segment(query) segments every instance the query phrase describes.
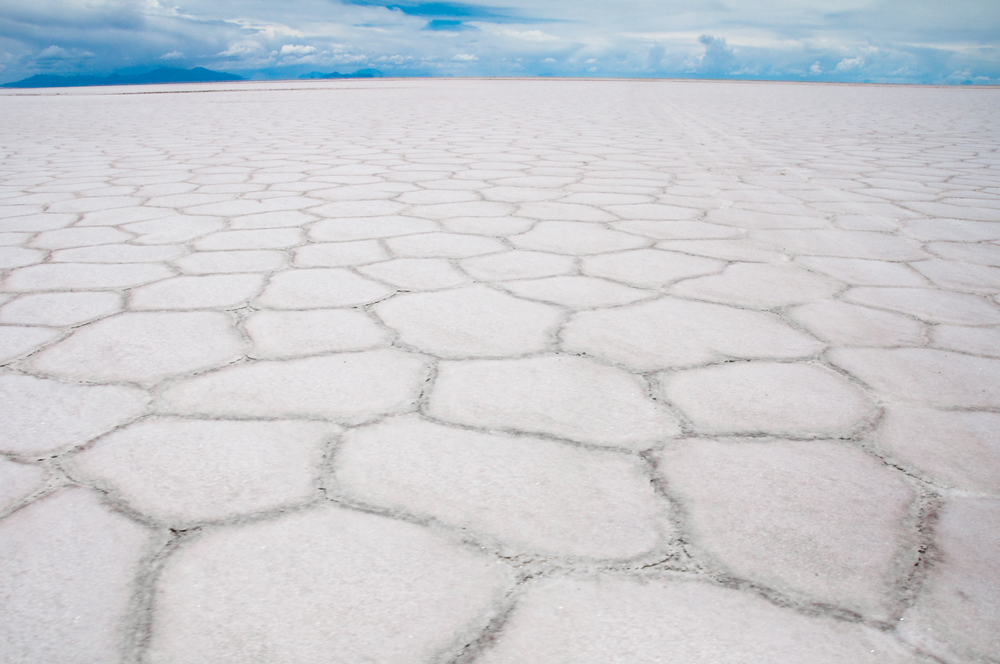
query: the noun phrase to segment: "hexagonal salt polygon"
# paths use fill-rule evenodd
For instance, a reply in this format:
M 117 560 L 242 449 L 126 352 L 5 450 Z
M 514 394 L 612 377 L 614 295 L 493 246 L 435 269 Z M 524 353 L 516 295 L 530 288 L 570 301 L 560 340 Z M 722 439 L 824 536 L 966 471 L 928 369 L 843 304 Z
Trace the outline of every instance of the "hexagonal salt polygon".
M 262 250 L 238 250 L 234 251 L 202 251 L 193 253 L 172 262 L 187 274 L 237 273 L 252 272 L 269 272 L 283 267 L 285 263 L 285 256 L 281 251 Z
M 440 419 L 485 429 L 503 429 L 542 433 L 599 445 L 644 450 L 655 442 L 676 435 L 680 430 L 675 418 L 659 405 L 647 397 L 644 385 L 633 376 L 621 370 L 578 357 L 555 355 L 525 359 L 454 361 L 442 362 L 428 405 L 428 413 Z
M 910 315 L 930 322 L 975 325 L 993 325 L 1000 324 L 1000 308 L 985 298 L 975 295 L 930 288 L 900 288 L 858 287 L 848 291 L 843 295 L 846 301 L 862 305 L 886 309 Z
M 83 489 L 62 489 L 23 508 L 0 523 L 0 615 L 4 616 L 3 656 L 7 662 L 120 662 L 123 635 L 132 606 L 133 586 L 142 559 L 150 553 L 151 537 L 143 527 L 101 504 L 94 493 Z
M 758 262 L 764 263 L 787 260 L 787 256 L 779 251 L 770 249 L 760 243 L 745 239 L 686 239 L 682 240 L 669 240 L 657 243 L 654 248 L 670 251 L 731 261 Z
M 412 411 L 427 375 L 426 357 L 388 349 L 279 361 L 264 361 L 231 367 L 171 385 L 163 392 L 161 410 L 168 413 L 242 417 L 318 417 L 351 423 L 362 422 L 384 414 Z
M 703 433 L 761 433 L 799 437 L 836 437 L 850 435 L 874 416 L 874 405 L 860 388 L 843 377 L 822 366 L 808 363 L 783 363 L 756 361 L 724 364 L 681 372 L 660 374 L 663 395 L 689 418 L 697 431 Z
M 878 390 L 885 398 L 896 401 L 908 401 L 930 406 L 969 408 L 1000 408 L 1000 360 L 969 356 L 964 354 L 924 348 L 897 349 L 836 348 L 827 354 L 831 362 Z
M 885 261 L 850 258 L 801 256 L 796 259 L 796 263 L 827 274 L 846 283 L 863 286 L 926 286 L 926 280 L 916 273 L 908 265 Z
M 356 270 L 364 275 L 406 290 L 437 290 L 469 283 L 469 278 L 454 267 L 449 260 L 441 258 L 403 258 L 362 266 Z
M 727 208 L 723 209 L 711 209 L 706 212 L 704 219 L 707 222 L 726 225 L 744 229 L 806 229 L 825 228 L 828 224 L 824 219 L 815 217 L 807 216 L 762 213 L 758 211 L 735 208 Z
M 388 238 L 384 242 L 395 255 L 405 258 L 462 258 L 493 253 L 507 249 L 506 245 L 494 238 L 463 234 L 435 232 Z
M 63 249 L 71 247 L 80 247 L 109 244 L 129 241 L 133 236 L 115 228 L 107 227 L 73 227 L 62 229 L 46 231 L 38 235 L 29 245 L 35 248 L 46 249 Z
M 139 221 L 122 226 L 123 229 L 139 235 L 134 241 L 139 244 L 169 244 L 186 242 L 215 231 L 221 230 L 224 226 L 224 222 L 216 217 L 180 215 L 159 219 Z
M 389 259 L 389 255 L 379 242 L 375 240 L 362 240 L 351 242 L 314 243 L 298 247 L 295 251 L 295 258 L 294 262 L 297 267 L 341 267 L 368 264 Z
M 134 510 L 175 525 L 234 517 L 310 500 L 316 492 L 316 481 L 326 438 L 340 430 L 336 426 L 315 422 L 273 421 L 224 421 L 151 418 L 110 433 L 70 459 L 66 466 L 70 476 L 83 481 L 96 481 L 115 490 Z
M 425 518 L 429 517 L 498 541 L 509 556 L 537 551 L 549 555 L 603 559 L 635 557 L 651 551 L 672 528 L 666 518 L 667 505 L 656 496 L 639 460 L 625 455 L 582 449 L 538 438 L 484 433 L 437 425 L 413 416 L 403 416 L 349 432 L 336 454 L 335 486 L 352 500 Z
M 967 496 L 950 497 L 940 514 L 935 530 L 935 559 L 915 603 L 904 615 L 899 628 L 902 637 L 945 661 L 989 662 L 1000 650 L 1000 538 L 1000 500 Z
M 937 286 L 952 289 L 987 294 L 995 293 L 1000 290 L 1000 268 L 946 260 L 931 259 L 926 261 L 914 262 L 912 265 L 915 270 L 926 277 Z
M 778 247 L 791 254 L 897 261 L 919 260 L 927 257 L 918 243 L 900 236 L 873 232 L 837 230 L 756 230 L 749 233 L 750 238 Z
M 4 282 L 3 289 L 8 292 L 25 292 L 55 290 L 86 290 L 133 287 L 174 276 L 172 271 L 164 265 L 156 264 L 119 264 L 65 263 L 50 263 L 18 269 L 11 273 Z
M 60 331 L 41 327 L 1 325 L 0 330 L 0 362 L 6 362 L 36 350 L 54 340 L 60 336 Z
M 788 314 L 792 319 L 820 338 L 834 344 L 849 346 L 882 346 L 923 345 L 925 328 L 920 322 L 896 313 L 871 309 L 835 300 L 821 300 L 793 308 Z
M 6 512 L 33 492 L 41 488 L 47 474 L 46 470 L 42 467 L 20 463 L 0 457 L 0 513 Z
M 220 312 L 147 313 L 124 313 L 101 320 L 78 329 L 69 337 L 34 357 L 30 364 L 33 370 L 48 374 L 95 382 L 127 381 L 146 385 L 155 383 L 165 377 L 218 366 L 235 361 L 244 353 L 243 345 L 229 317 Z
M 561 335 L 563 348 L 573 352 L 583 352 L 625 364 L 639 371 L 648 371 L 701 364 L 727 357 L 788 359 L 812 355 L 823 350 L 823 344 L 792 328 L 772 314 L 750 311 L 714 304 L 663 297 L 653 301 L 601 311 L 576 313 L 570 318 Z
M 488 281 L 501 281 L 515 279 L 529 279 L 562 275 L 575 271 L 575 260 L 569 256 L 541 252 L 514 250 L 488 255 L 463 259 L 460 264 L 463 270 L 475 278 Z
M 633 286 L 649 288 L 664 286 L 674 281 L 720 271 L 726 264 L 716 260 L 654 249 L 642 249 L 589 257 L 582 260 L 582 269 L 585 274 L 619 281 Z
M 324 661 L 333 657 L 349 661 L 424 662 L 448 652 L 455 656 L 500 609 L 500 600 L 513 582 L 510 573 L 497 560 L 452 543 L 419 526 L 374 515 L 328 506 L 239 527 L 220 528 L 182 547 L 168 561 L 157 581 L 152 632 L 146 659 L 151 664 L 192 664 L 245 661 L 263 654 L 277 661 L 299 662 Z
M 204 276 L 184 276 L 167 279 L 131 290 L 128 302 L 130 310 L 158 310 L 179 309 L 234 308 L 244 304 L 261 290 L 264 280 L 259 274 L 221 274 Z
M 257 300 L 262 306 L 280 309 L 314 309 L 364 304 L 380 300 L 393 292 L 392 288 L 360 276 L 346 269 L 336 268 L 312 268 L 308 269 L 295 269 L 281 272 L 271 277 L 268 284 Z
M 322 242 L 359 240 L 440 231 L 440 226 L 432 221 L 410 217 L 396 216 L 375 216 L 369 217 L 345 219 L 325 219 L 315 223 L 310 227 L 309 236 L 314 240 Z
M 671 445 L 657 456 L 659 471 L 666 480 L 668 492 L 677 498 L 687 515 L 688 540 L 737 575 L 781 591 L 794 593 L 884 620 L 898 607 L 897 586 L 913 561 L 902 555 L 916 540 L 916 529 L 908 524 L 907 511 L 915 496 L 902 474 L 848 445 L 823 441 L 700 440 L 696 439 Z
M 608 225 L 614 229 L 640 235 L 659 240 L 712 239 L 739 237 L 743 231 L 729 227 L 698 221 L 670 221 L 632 220 L 612 222 Z
M 552 342 L 552 336 L 562 316 L 561 311 L 554 307 L 513 297 L 481 285 L 476 285 L 435 293 L 400 294 L 373 307 L 374 312 L 391 328 L 398 332 L 400 340 L 423 351 L 443 357 L 493 357 L 528 354 L 546 349 Z
M 231 230 L 223 231 L 204 236 L 195 243 L 195 249 L 208 251 L 219 250 L 250 250 L 287 248 L 301 244 L 303 240 L 302 230 L 298 228 L 277 228 L 273 229 L 245 230 Z
M 526 219 L 514 217 L 455 217 L 438 221 L 445 230 L 456 233 L 467 233 L 494 236 L 509 235 L 526 231 L 534 222 Z
M 65 249 L 51 253 L 51 262 L 86 263 L 140 263 L 165 261 L 177 258 L 187 252 L 185 247 L 178 245 L 145 245 L 123 244 L 108 244 L 95 246 Z
M 658 664 L 662 662 L 683 662 L 687 664 L 741 664 L 766 661 L 772 664 L 853 664 L 870 661 L 885 664 L 929 663 L 889 636 L 860 624 L 798 613 L 775 605 L 753 594 L 682 578 L 633 578 L 609 574 L 587 578 L 562 578 L 533 583 L 519 599 L 499 634 L 492 637 L 477 660 L 483 664 L 548 664 L 566 662 L 577 664 Z
M 555 221 L 588 222 L 603 222 L 614 221 L 616 217 L 604 210 L 588 205 L 539 201 L 540 202 L 526 202 L 520 205 L 516 215 L 540 220 Z
M 245 328 L 254 345 L 248 356 L 256 358 L 270 358 L 293 357 L 333 352 L 368 349 L 388 343 L 392 333 L 377 324 L 369 314 L 351 309 L 319 309 L 302 311 L 258 311 L 247 318 Z
M 976 411 L 949 411 L 900 405 L 894 405 L 887 408 L 879 430 L 879 443 L 903 464 L 947 487 L 953 487 L 966 491 L 984 493 L 1000 497 L 1000 413 Z
M 931 337 L 933 345 L 950 350 L 962 351 L 973 354 L 994 357 L 1000 357 L 1000 327 L 976 327 L 937 325 L 931 330 Z
M 592 277 L 568 275 L 537 279 L 504 281 L 500 287 L 522 297 L 579 309 L 587 309 L 628 304 L 655 296 L 655 292 L 635 288 L 603 279 Z
M 598 224 L 574 221 L 545 221 L 537 224 L 530 230 L 522 234 L 511 236 L 510 242 L 519 249 L 571 255 L 588 255 L 635 248 L 650 245 L 650 240 L 625 233 L 608 229 Z
M 0 412 L 0 449 L 6 453 L 27 455 L 48 453 L 63 448 L 78 446 L 141 415 L 148 407 L 149 397 L 145 392 L 134 388 L 117 386 L 83 386 L 16 374 L 0 375 L 0 401 L 6 405 Z
M 45 252 L 38 250 L 19 247 L 2 247 L 0 250 L 0 269 L 7 269 L 33 265 L 44 260 L 45 256 Z
M 1000 267 L 1000 247 L 994 243 L 970 242 L 970 234 L 964 237 L 962 242 L 936 242 L 928 244 L 927 248 L 933 253 L 947 259 L 989 266 Z M 977 224 L 981 227 L 989 227 L 994 240 L 1000 239 L 995 237 L 997 233 L 996 228 L 1000 228 L 998 224 Z M 983 230 L 976 234 L 983 235 Z
M 672 287 L 670 292 L 676 295 L 756 308 L 767 309 L 827 298 L 843 288 L 842 283 L 826 276 L 815 274 L 791 265 L 782 265 L 743 263 L 736 263 L 728 266 L 721 274 L 700 277 L 679 282 Z

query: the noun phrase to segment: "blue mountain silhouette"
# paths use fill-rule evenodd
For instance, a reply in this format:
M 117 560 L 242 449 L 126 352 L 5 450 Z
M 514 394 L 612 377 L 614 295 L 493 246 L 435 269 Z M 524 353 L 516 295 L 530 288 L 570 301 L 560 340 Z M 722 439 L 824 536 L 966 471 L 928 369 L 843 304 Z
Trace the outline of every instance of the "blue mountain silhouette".
M 351 78 L 377 78 L 385 76 L 382 72 L 376 69 L 366 68 L 357 71 L 351 74 L 342 74 L 338 72 L 327 73 L 313 72 L 299 76 L 298 79 L 328 79 Z
M 127 75 L 114 74 L 107 76 L 64 76 L 44 74 L 31 76 L 25 79 L 0 86 L 6 88 L 31 88 L 130 85 L 170 83 L 183 83 L 245 80 L 242 76 L 209 70 L 201 67 L 197 67 L 189 70 L 177 68 L 161 68 L 147 73 Z

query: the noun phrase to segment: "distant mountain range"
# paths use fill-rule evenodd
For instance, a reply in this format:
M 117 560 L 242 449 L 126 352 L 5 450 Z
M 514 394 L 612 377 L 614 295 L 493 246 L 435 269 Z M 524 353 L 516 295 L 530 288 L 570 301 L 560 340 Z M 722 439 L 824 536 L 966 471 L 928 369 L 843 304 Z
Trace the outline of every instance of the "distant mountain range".
M 362 69 L 350 74 L 341 74 L 337 72 L 327 73 L 312 72 L 297 77 L 300 79 L 332 79 L 355 78 L 374 78 L 385 77 L 381 71 L 374 69 Z
M 9 88 L 35 88 L 126 85 L 231 81 L 245 80 L 242 76 L 209 70 L 201 67 L 188 70 L 177 68 L 162 68 L 143 74 L 124 75 L 114 74 L 107 76 L 79 76 L 37 75 L 18 81 L 4 84 L 0 87 Z

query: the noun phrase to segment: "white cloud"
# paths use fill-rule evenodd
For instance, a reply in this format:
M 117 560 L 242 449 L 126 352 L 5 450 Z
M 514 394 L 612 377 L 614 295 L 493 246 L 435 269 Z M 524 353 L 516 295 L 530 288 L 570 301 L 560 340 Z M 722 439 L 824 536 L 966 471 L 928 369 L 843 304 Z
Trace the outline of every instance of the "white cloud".
M 811 66 L 809 71 L 810 75 L 816 76 L 822 74 L 822 67 L 818 61 Z
M 59 60 L 71 58 L 72 56 L 67 50 L 55 45 L 51 45 L 43 50 L 36 56 L 36 60 Z
M 255 31 L 259 34 L 268 38 L 273 38 L 279 35 L 285 35 L 295 37 L 301 37 L 305 34 L 298 30 L 283 24 L 244 18 L 238 18 L 234 19 L 225 19 L 226 22 L 232 23 L 238 25 L 242 28 Z
M 493 28 L 492 33 L 526 41 L 544 42 L 551 41 L 559 41 L 560 38 L 536 29 L 519 31 L 510 29 L 500 28 Z
M 180 59 L 184 58 L 184 54 L 180 51 L 174 50 L 174 51 L 161 55 L 159 59 L 165 60 L 169 60 Z
M 51 45 L 43 50 L 33 59 L 37 62 L 42 63 L 71 62 L 86 59 L 94 58 L 95 54 L 89 51 L 77 49 L 72 49 L 68 50 L 55 45 Z
M 692 68 L 695 72 L 713 75 L 729 74 L 738 71 L 736 55 L 732 47 L 728 45 L 725 38 L 711 35 L 702 35 L 698 37 L 698 42 L 704 46 L 704 53 L 696 58 L 696 65 Z
M 461 62 L 471 62 L 476 61 L 480 58 L 473 54 L 464 53 L 453 55 L 452 61 Z
M 240 58 L 252 56 L 257 56 L 266 51 L 259 44 L 251 42 L 241 42 L 232 44 L 226 50 L 216 54 L 217 57 L 232 58 Z
M 840 72 L 844 72 L 859 68 L 863 66 L 865 62 L 863 58 L 859 56 L 860 57 L 848 58 L 842 59 L 836 66 L 836 71 Z
M 325 57 L 323 61 L 339 64 L 357 64 L 366 62 L 370 59 L 367 55 L 360 54 L 339 52 L 335 52 Z
M 399 65 L 413 59 L 413 57 L 396 54 L 397 55 L 388 56 L 384 55 L 374 59 L 374 62 L 379 63 L 389 63 Z
M 280 51 L 280 55 L 285 56 L 302 56 L 316 53 L 317 49 L 315 47 L 306 45 L 296 45 L 286 44 L 281 47 Z

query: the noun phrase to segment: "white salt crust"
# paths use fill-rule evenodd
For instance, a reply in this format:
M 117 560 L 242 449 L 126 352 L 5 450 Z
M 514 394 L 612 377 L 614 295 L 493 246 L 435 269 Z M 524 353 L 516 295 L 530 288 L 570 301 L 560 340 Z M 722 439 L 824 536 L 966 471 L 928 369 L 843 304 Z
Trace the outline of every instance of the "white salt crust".
M 1000 345 L 1000 176 L 992 146 L 1000 142 L 1000 92 L 989 89 L 664 81 L 336 80 L 118 87 L 0 92 L 0 644 L 3 662 L 219 662 L 577 663 L 734 662 L 980 664 L 997 658 Z

